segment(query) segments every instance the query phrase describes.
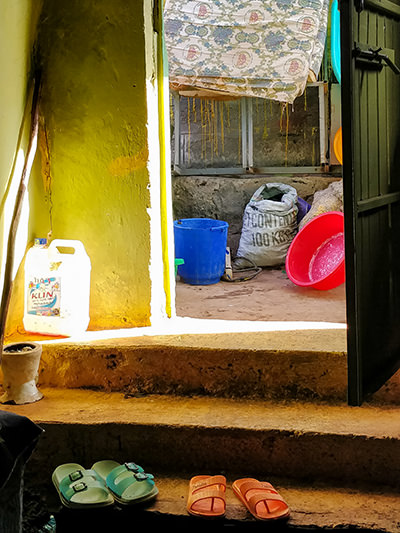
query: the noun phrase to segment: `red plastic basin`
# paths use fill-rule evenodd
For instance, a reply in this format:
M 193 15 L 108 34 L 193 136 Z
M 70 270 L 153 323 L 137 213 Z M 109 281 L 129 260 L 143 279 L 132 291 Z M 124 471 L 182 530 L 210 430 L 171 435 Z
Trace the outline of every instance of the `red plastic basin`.
M 328 290 L 336 287 L 345 282 L 344 221 L 344 216 L 342 212 L 332 211 L 317 216 L 309 221 L 297 234 L 289 247 L 286 258 L 286 271 L 290 280 L 297 285 L 305 287 L 311 287 L 321 290 Z

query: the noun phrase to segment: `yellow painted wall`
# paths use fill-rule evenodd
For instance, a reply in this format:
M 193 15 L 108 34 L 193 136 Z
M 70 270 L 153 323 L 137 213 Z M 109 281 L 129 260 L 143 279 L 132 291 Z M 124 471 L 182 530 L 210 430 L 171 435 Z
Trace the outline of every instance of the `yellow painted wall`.
M 20 141 L 19 137 L 25 108 L 29 75 L 31 67 L 31 57 L 37 19 L 41 2 L 37 2 L 32 6 L 31 0 L 0 0 L 0 104 L 0 190 L 3 200 L 10 179 L 14 160 Z
M 31 236 L 46 236 L 50 231 L 52 238 L 78 239 L 83 242 L 92 264 L 90 315 L 90 330 L 144 326 L 150 324 L 151 282 L 149 273 L 150 251 L 150 224 L 148 210 L 150 204 L 148 158 L 148 118 L 146 104 L 146 78 L 154 74 L 146 65 L 145 43 L 153 43 L 152 29 L 145 21 L 143 1 L 110 0 L 44 0 L 39 27 L 39 58 L 43 73 L 41 112 L 40 152 L 31 181 L 30 198 L 31 202 L 30 221 Z M 9 326 L 14 330 L 22 315 L 23 295 L 21 269 L 13 301 L 14 320 Z
M 142 2 L 113 1 L 45 0 L 39 40 L 44 76 L 42 113 L 44 117 L 50 156 L 50 175 L 52 228 L 37 228 L 44 234 L 50 229 L 54 238 L 78 239 L 83 242 L 92 262 L 91 306 L 91 329 L 145 325 L 149 323 L 150 303 L 149 254 L 149 222 L 146 210 L 149 206 L 149 177 L 146 165 L 148 156 L 146 129 L 147 118 L 145 84 L 144 22 Z
M 42 4 L 42 0 L 0 0 L 0 155 L 0 256 L 2 260 L 2 277 L 4 273 L 5 252 L 7 245 L 7 235 L 17 187 L 19 182 L 21 168 L 28 143 L 30 122 L 29 95 L 32 77 L 33 63 L 32 64 L 33 48 L 36 35 L 38 18 Z M 27 224 L 21 224 L 16 250 L 16 264 L 22 259 L 26 245 Z

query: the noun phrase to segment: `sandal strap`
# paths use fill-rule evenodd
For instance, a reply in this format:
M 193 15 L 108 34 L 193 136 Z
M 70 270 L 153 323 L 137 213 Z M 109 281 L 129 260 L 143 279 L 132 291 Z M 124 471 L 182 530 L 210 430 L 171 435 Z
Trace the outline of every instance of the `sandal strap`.
M 122 466 L 121 464 L 121 469 L 123 472 L 123 468 L 134 473 L 144 472 L 143 468 L 135 463 L 133 462 L 125 462 Z
M 242 495 L 246 498 L 246 494 L 250 491 L 252 490 L 263 491 L 268 492 L 268 494 L 278 494 L 278 492 L 270 483 L 266 482 L 261 482 L 254 480 L 249 480 L 241 485 L 241 491 Z
M 68 486 L 74 483 L 82 480 L 85 481 L 88 479 L 96 480 L 102 482 L 100 477 L 95 470 L 89 469 L 78 469 L 66 475 L 60 482 L 59 486 Z
M 100 489 L 103 493 L 108 494 L 107 488 L 105 487 L 103 482 L 98 477 L 93 475 L 94 471 L 82 471 L 83 475 L 82 477 L 72 482 L 69 474 L 60 482 L 59 489 L 64 498 L 68 501 L 71 501 L 72 497 L 77 493 L 86 491 L 92 488 Z M 90 472 L 90 474 L 86 473 Z
M 188 499 L 188 508 L 192 508 L 197 502 L 208 499 L 217 499 L 223 502 L 224 508 L 226 504 L 225 500 L 226 486 L 226 478 L 220 474 L 215 476 L 212 476 L 192 482 L 190 486 L 190 493 Z
M 226 478 L 220 474 L 215 476 L 211 476 L 206 479 L 202 479 L 195 482 L 191 485 L 192 494 L 200 490 L 208 488 L 215 490 L 219 493 L 222 491 L 225 492 L 226 484 Z
M 129 462 L 119 465 L 113 469 L 111 471 L 107 476 L 106 480 L 109 481 L 113 482 L 122 474 L 128 471 L 133 473 L 137 473 L 144 472 L 143 468 L 135 463 L 131 462 Z
M 272 493 L 266 494 L 261 492 L 257 493 L 256 493 L 247 499 L 248 504 L 251 508 L 255 509 L 258 504 L 262 502 L 266 502 L 266 505 L 268 505 L 268 501 L 277 501 L 281 502 L 285 504 L 287 502 L 284 502 L 283 498 L 278 494 L 270 494 Z
M 107 487 L 115 494 L 121 498 L 126 489 L 134 483 L 143 482 L 153 487 L 155 484 L 153 474 L 148 474 L 143 471 L 143 468 L 133 463 L 126 463 L 113 469 L 107 477 L 106 480 Z M 127 472 L 130 473 L 118 481 L 118 477 Z
M 285 505 L 287 505 L 283 498 L 278 492 L 270 483 L 266 482 L 260 482 L 256 480 L 250 480 L 242 484 L 241 489 L 242 496 L 245 500 L 249 508 L 255 510 L 257 505 L 262 502 L 266 502 L 267 507 L 268 505 L 268 501 L 275 501 L 283 503 Z M 250 496 L 247 495 L 251 491 L 255 492 Z
M 225 492 L 215 488 L 209 487 L 211 488 L 204 488 L 203 490 L 199 490 L 195 492 L 190 494 L 188 501 L 188 508 L 192 508 L 195 504 L 203 500 L 210 499 L 215 500 L 217 499 L 223 502 L 224 509 L 226 505 L 225 496 Z

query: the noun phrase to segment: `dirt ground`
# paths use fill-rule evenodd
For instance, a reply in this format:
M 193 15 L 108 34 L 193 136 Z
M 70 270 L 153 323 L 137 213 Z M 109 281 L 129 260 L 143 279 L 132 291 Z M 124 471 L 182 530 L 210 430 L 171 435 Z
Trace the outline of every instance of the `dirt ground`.
M 284 269 L 278 269 L 264 268 L 256 277 L 248 281 L 232 282 L 221 281 L 217 284 L 205 286 L 192 286 L 178 279 L 176 285 L 176 312 L 178 316 L 209 319 L 265 321 L 314 321 L 342 323 L 346 323 L 346 308 L 345 283 L 334 289 L 326 291 L 300 287 L 292 283 L 288 278 Z

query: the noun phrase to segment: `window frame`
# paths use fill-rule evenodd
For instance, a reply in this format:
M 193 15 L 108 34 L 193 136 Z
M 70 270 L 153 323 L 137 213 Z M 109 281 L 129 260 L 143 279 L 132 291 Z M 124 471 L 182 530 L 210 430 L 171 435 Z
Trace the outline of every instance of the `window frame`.
M 171 90 L 174 110 L 174 159 L 172 163 L 172 170 L 175 174 L 183 176 L 198 175 L 233 175 L 285 174 L 318 174 L 330 172 L 329 155 L 329 98 L 328 81 L 318 81 L 307 83 L 307 87 L 318 87 L 319 117 L 319 141 L 320 151 L 319 155 L 320 161 L 319 165 L 313 166 L 278 166 L 254 167 L 253 119 L 252 109 L 254 100 L 250 97 L 242 97 L 241 100 L 242 167 L 186 168 L 181 165 L 180 112 L 180 96 L 178 92 Z

